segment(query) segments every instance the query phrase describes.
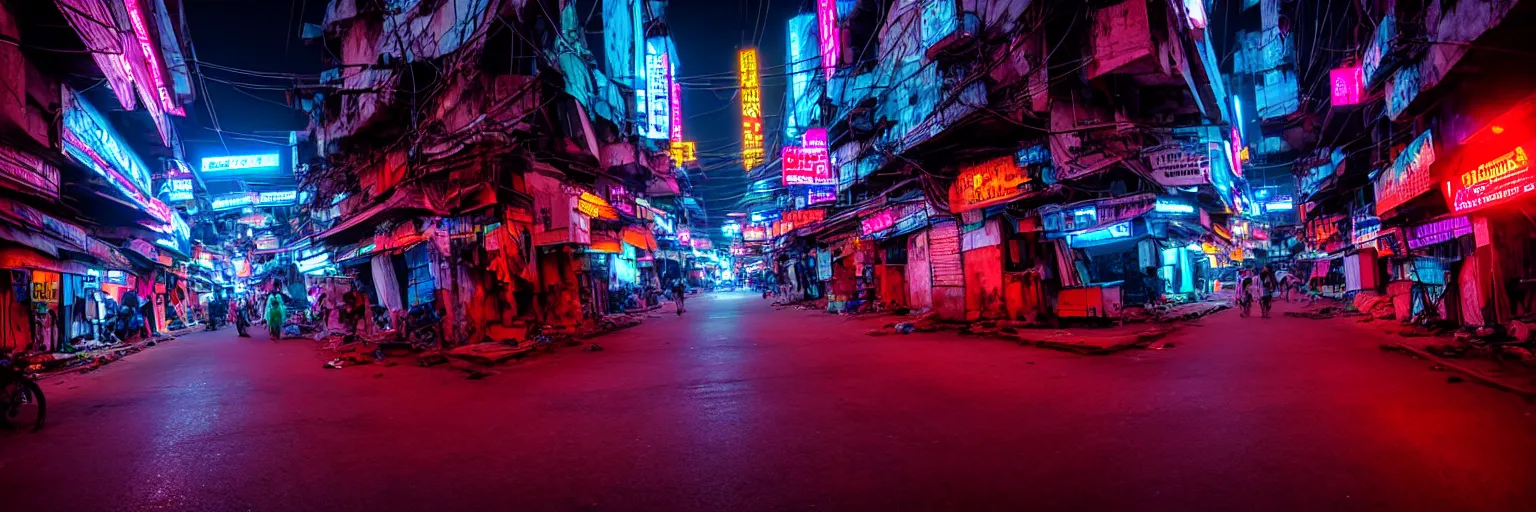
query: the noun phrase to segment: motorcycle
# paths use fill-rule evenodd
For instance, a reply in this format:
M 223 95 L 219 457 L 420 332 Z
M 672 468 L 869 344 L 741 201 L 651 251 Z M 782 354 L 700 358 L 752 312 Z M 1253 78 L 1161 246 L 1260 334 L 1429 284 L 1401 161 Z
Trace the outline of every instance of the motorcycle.
M 34 379 L 26 373 L 27 360 L 23 357 L 4 352 L 0 357 L 0 427 L 11 429 L 30 427 L 30 431 L 38 431 L 44 426 L 46 403 L 44 394 Z
M 440 342 L 438 338 L 437 328 L 442 318 L 430 304 L 419 304 L 410 308 L 404 321 L 405 325 L 406 340 L 410 342 L 412 346 L 419 350 L 426 350 L 438 347 Z

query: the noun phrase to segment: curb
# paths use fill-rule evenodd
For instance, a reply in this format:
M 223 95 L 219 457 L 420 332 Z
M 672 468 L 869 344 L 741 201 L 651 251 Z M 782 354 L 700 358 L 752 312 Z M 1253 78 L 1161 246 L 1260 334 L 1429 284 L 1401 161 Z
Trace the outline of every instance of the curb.
M 1447 369 L 1461 374 L 1472 380 L 1489 387 L 1515 394 L 1527 399 L 1536 399 L 1536 391 L 1516 386 L 1499 381 L 1480 372 L 1455 363 L 1451 361 L 1405 343 L 1393 343 L 1382 347 L 1393 349 L 1428 360 Z

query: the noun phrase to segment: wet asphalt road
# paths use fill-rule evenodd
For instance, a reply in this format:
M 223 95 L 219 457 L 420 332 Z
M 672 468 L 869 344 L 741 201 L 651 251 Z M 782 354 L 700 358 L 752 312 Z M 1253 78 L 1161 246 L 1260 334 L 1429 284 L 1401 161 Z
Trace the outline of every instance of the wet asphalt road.
M 1536 510 L 1536 421 L 1519 398 L 1472 384 L 1451 384 L 1421 361 L 1378 350 L 1376 332 L 1345 322 L 1245 319 L 1225 311 L 1171 337 L 1177 348 L 1085 357 L 952 334 L 864 337 L 869 323 L 798 310 L 775 311 L 755 295 L 737 293 L 692 300 L 687 315 L 652 318 L 639 327 L 597 340 L 606 351 L 562 353 L 510 367 L 477 382 L 444 368 L 366 366 L 326 371 L 313 342 L 236 338 L 232 330 L 187 336 L 89 374 L 46 381 L 52 423 L 42 433 L 0 436 L 0 511 L 107 510 L 1034 510 Z

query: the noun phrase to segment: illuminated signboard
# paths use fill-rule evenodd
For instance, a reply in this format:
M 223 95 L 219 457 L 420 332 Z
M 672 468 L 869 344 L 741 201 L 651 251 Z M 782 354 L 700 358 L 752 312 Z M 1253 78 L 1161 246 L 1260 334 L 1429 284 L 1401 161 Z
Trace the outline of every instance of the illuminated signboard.
M 812 186 L 807 188 L 806 195 L 806 204 L 811 205 L 836 202 L 837 199 L 836 186 Z
M 295 203 L 298 195 L 297 191 L 291 190 L 286 191 L 282 191 L 262 192 L 258 193 L 253 203 L 256 206 L 269 206 L 290 205 Z
M 833 174 L 828 143 L 827 132 L 825 128 L 811 128 L 806 130 L 802 140 L 804 162 L 810 173 L 810 185 L 836 185 L 836 178 Z
M 1465 216 L 1457 216 L 1427 223 L 1409 228 L 1408 233 L 1408 248 L 1416 249 L 1453 240 L 1462 236 L 1473 234 L 1473 226 L 1471 220 Z
M 764 163 L 765 153 L 763 142 L 763 129 L 757 53 L 755 49 L 740 50 L 738 55 L 743 135 L 742 158 L 744 168 L 750 170 Z
M 280 166 L 280 155 L 270 154 L 234 156 L 203 158 L 201 162 L 201 172 L 212 172 L 249 169 L 275 168 Z
M 742 234 L 744 241 L 762 241 L 768 239 L 769 226 L 763 225 L 748 225 L 743 228 Z
M 1147 148 L 1142 154 L 1152 171 L 1152 177 L 1158 184 L 1166 186 L 1195 186 L 1209 184 L 1211 164 L 1209 144 L 1168 144 Z
M 1160 199 L 1155 200 L 1154 211 L 1162 213 L 1179 214 L 1192 214 L 1196 212 L 1196 208 L 1191 205 L 1171 199 Z
M 696 143 L 692 141 L 675 141 L 670 144 L 669 149 L 674 165 L 682 165 L 697 161 L 696 148 Z
M 210 208 L 215 211 L 240 208 L 252 205 L 253 201 L 252 195 L 247 193 L 238 193 L 234 194 L 227 194 L 209 199 L 211 204 Z
M 1380 215 L 1434 188 L 1430 168 L 1436 159 L 1432 132 L 1427 130 L 1406 146 L 1389 167 L 1378 176 L 1375 183 L 1376 213 Z
M 669 98 L 671 87 L 667 80 L 669 63 L 669 57 L 664 48 L 658 50 L 654 44 L 647 43 L 645 56 L 648 100 L 647 101 L 648 138 L 657 139 L 669 139 L 671 134 L 670 126 L 671 114 L 668 107 L 672 102 Z
M 781 155 L 782 183 L 786 185 L 804 185 L 812 183 L 811 172 L 806 160 L 804 150 L 801 146 L 792 146 L 786 145 L 781 148 Z
M 1336 107 L 1359 104 L 1363 100 L 1365 82 L 1363 70 L 1360 66 L 1344 67 L 1330 70 L 1330 85 L 1331 105 Z
M 681 86 L 674 78 L 674 71 L 673 66 L 669 64 L 667 71 L 667 81 L 669 85 L 669 105 L 670 119 L 669 123 L 670 133 L 670 141 L 677 143 L 682 141 L 682 121 L 680 101 L 681 101 Z
M 139 0 L 125 0 L 124 2 L 135 37 L 148 69 L 146 71 L 149 77 L 161 109 L 165 112 L 184 117 L 185 113 L 183 107 L 177 103 L 171 93 L 163 74 L 159 50 L 159 43 L 154 40 L 145 21 L 144 10 Z
M 831 79 L 836 69 L 839 52 L 839 31 L 837 25 L 836 0 L 816 0 L 818 29 L 818 40 L 822 66 L 826 77 Z
M 963 168 L 949 191 L 950 209 L 954 214 L 1007 202 L 1024 194 L 1021 185 L 1030 181 L 1028 175 L 1017 164 L 1015 156 L 1009 155 L 988 160 L 976 165 Z
M 1463 213 L 1491 206 L 1508 203 L 1536 191 L 1536 173 L 1532 173 L 1526 146 L 1517 146 L 1512 150 L 1444 182 L 1444 193 L 1452 213 Z M 1536 143 L 1531 141 L 1528 146 Z
M 806 225 L 823 220 L 826 218 L 826 210 L 818 208 L 816 209 L 809 209 L 789 211 L 784 213 L 782 217 L 784 221 L 793 223 L 797 225 Z
M 145 191 L 150 189 L 150 172 L 136 154 L 132 152 L 100 114 L 75 91 L 65 88 L 61 97 L 63 101 L 61 140 L 66 154 L 108 181 L 126 197 L 162 221 L 170 222 L 169 210 L 162 204 L 145 195 Z
M 193 181 L 189 179 L 171 179 L 167 181 L 167 188 L 166 199 L 173 202 L 180 201 L 188 201 L 194 199 Z

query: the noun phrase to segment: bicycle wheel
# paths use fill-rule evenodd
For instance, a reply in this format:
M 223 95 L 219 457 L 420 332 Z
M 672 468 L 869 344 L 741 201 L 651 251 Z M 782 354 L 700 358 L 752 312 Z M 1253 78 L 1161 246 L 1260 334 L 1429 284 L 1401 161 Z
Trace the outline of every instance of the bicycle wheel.
M 29 428 L 34 432 L 41 429 L 44 425 L 46 410 L 46 403 L 43 393 L 37 383 L 26 379 L 22 379 L 6 387 L 4 396 L 8 403 L 5 412 L 4 422 L 17 428 Z

